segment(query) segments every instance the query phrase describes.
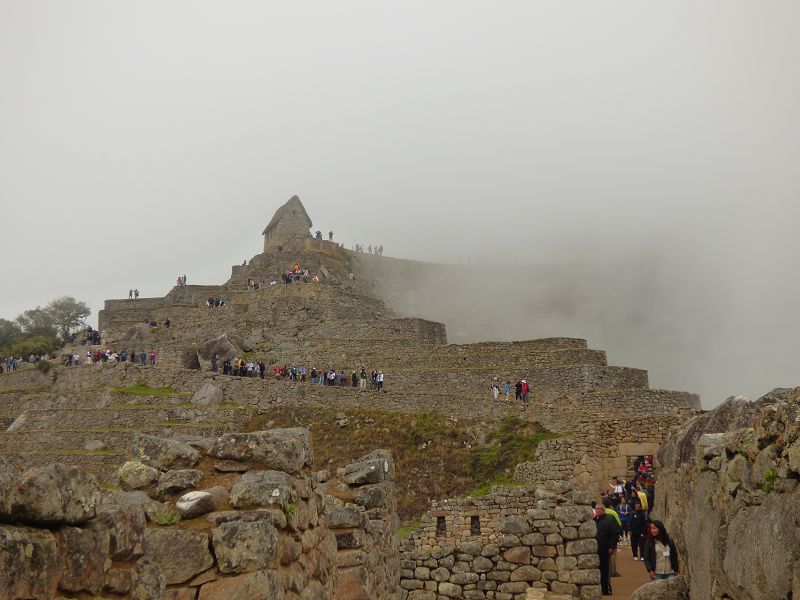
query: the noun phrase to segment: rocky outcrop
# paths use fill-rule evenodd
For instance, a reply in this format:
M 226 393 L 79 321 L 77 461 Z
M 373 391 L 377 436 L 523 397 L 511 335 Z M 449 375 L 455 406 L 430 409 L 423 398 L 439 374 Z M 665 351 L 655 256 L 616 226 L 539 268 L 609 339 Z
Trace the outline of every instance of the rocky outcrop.
M 800 391 L 778 389 L 753 403 L 739 398 L 731 399 L 715 410 L 694 420 L 665 443 L 659 458 L 665 468 L 661 471 L 656 496 L 655 514 L 661 517 L 678 545 L 682 571 L 686 574 L 693 600 L 783 600 L 800 595 Z
M 322 486 L 323 477 L 311 470 L 313 454 L 307 430 L 290 429 L 255 432 L 236 439 L 243 443 L 241 454 L 235 452 L 231 436 L 222 437 L 198 450 L 185 443 L 148 436 L 138 437 L 130 454 L 153 465 L 130 461 L 120 468 L 120 477 L 141 491 L 100 491 L 94 479 L 75 467 L 56 464 L 14 475 L 1 472 L 0 509 L 0 544 L 0 599 L 74 597 L 87 598 L 119 597 L 142 600 L 231 598 L 300 600 L 396 598 L 399 580 L 396 506 L 392 487 L 394 470 L 390 453 L 378 452 L 363 457 L 351 473 L 379 459 L 381 484 L 346 484 L 344 474 Z M 244 474 L 232 470 L 221 475 L 213 468 L 217 459 L 202 448 L 214 446 L 229 460 L 258 459 L 257 464 L 246 463 Z M 261 470 L 265 463 L 291 471 Z M 164 468 L 197 465 L 197 469 Z M 224 510 L 229 500 L 235 510 Z M 199 489 L 184 494 L 189 486 Z

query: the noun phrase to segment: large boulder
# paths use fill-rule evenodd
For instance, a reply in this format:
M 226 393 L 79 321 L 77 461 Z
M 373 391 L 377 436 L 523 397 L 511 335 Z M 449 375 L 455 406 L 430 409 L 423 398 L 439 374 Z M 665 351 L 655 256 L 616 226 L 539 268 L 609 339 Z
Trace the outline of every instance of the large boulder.
M 689 600 L 689 591 L 685 579 L 681 576 L 675 576 L 674 578 L 666 580 L 659 580 L 648 583 L 635 590 L 629 600 Z
M 87 521 L 95 516 L 99 489 L 96 479 L 88 474 L 80 466 L 55 463 L 41 468 L 31 469 L 21 474 L 14 483 L 11 511 L 15 519 L 25 522 L 47 524 L 77 524 Z
M 174 468 L 192 468 L 198 463 L 201 453 L 190 445 L 184 442 L 140 434 L 136 438 L 131 449 L 131 455 L 133 459 L 152 467 L 164 471 Z
M 214 561 L 209 549 L 208 534 L 175 529 L 146 529 L 145 534 L 144 553 L 147 558 L 160 565 L 167 585 L 184 583 L 196 575 L 208 569 L 213 565 Z
M 158 482 L 160 475 L 160 471 L 150 466 L 138 461 L 127 461 L 119 468 L 117 473 L 120 485 L 122 489 L 128 491 L 133 490 L 146 489 Z
M 231 490 L 231 503 L 234 508 L 242 509 L 278 506 L 282 508 L 296 501 L 297 496 L 293 484 L 292 478 L 285 473 L 278 471 L 251 471 L 238 477 Z
M 100 592 L 103 586 L 107 569 L 110 564 L 110 539 L 109 530 L 101 523 L 96 520 L 84 527 L 62 527 L 58 532 L 58 542 L 60 558 L 60 575 L 59 588 L 66 591 L 75 592 L 86 591 L 96 595 Z
M 232 359 L 240 356 L 246 351 L 236 343 L 236 336 L 230 337 L 224 334 L 206 342 L 197 349 L 197 356 L 199 360 L 209 362 L 214 355 L 219 355 L 221 361 L 227 358 Z
M 229 499 L 227 490 L 221 486 L 217 486 L 207 490 L 197 491 L 193 491 L 183 495 L 176 501 L 176 509 L 183 519 L 191 519 L 217 510 L 226 504 Z
M 169 495 L 189 489 L 197 488 L 200 484 L 202 477 L 202 472 L 195 469 L 182 469 L 178 470 L 171 470 L 166 472 L 161 475 L 155 493 L 158 498 L 163 499 Z
M 344 472 L 344 479 L 347 484 L 351 486 L 358 486 L 366 484 L 373 484 L 394 479 L 394 465 L 391 452 L 387 450 L 376 450 L 362 457 L 355 462 L 346 466 Z
M 211 383 L 205 383 L 200 389 L 195 392 L 191 399 L 191 404 L 206 405 L 214 405 L 224 403 L 224 394 L 219 388 Z
M 231 577 L 227 577 L 206 583 L 200 589 L 198 600 L 231 600 L 240 598 L 250 600 L 283 600 L 284 592 L 274 571 L 262 570 Z
M 154 561 L 149 558 L 144 557 L 135 562 L 133 582 L 129 597 L 136 600 L 163 600 L 166 586 L 166 579 L 160 566 Z
M 235 521 L 224 523 L 212 530 L 212 542 L 214 551 L 220 571 L 224 573 L 238 573 L 266 568 L 276 553 L 277 539 L 277 532 L 271 523 L 265 520 L 251 522 Z
M 52 533 L 46 530 L 0 525 L 0 597 L 13 599 L 20 598 L 53 598 L 58 584 L 58 550 Z
M 144 533 L 146 525 L 145 510 L 141 504 L 121 505 L 101 505 L 97 508 L 97 520 L 105 525 L 109 532 L 109 551 L 113 560 L 129 560 L 141 556 L 143 552 Z
M 216 458 L 259 463 L 266 469 L 295 473 L 300 471 L 304 466 L 311 466 L 313 462 L 313 453 L 311 445 L 309 431 L 302 428 L 289 428 L 268 430 L 249 433 L 231 433 L 220 436 L 209 454 Z

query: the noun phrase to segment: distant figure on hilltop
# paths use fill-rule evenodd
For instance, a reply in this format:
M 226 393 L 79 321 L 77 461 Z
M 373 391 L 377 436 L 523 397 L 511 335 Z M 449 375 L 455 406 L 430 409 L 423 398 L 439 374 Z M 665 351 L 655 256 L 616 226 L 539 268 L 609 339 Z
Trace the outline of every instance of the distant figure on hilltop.
M 329 241 L 331 241 L 333 240 L 333 232 L 332 230 L 328 232 Z
M 133 289 L 130 289 L 128 299 L 133 299 Z
M 140 294 L 138 288 L 136 289 L 134 289 L 134 299 L 138 299 Z
M 315 239 L 322 241 L 322 234 L 320 230 L 317 230 L 315 233 Z

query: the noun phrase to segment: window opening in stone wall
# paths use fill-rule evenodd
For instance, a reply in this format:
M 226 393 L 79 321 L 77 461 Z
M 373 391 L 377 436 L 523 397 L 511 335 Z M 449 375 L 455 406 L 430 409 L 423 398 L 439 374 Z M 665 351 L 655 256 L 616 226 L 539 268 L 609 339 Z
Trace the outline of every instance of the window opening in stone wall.
M 436 527 L 437 535 L 444 535 L 446 532 L 446 526 L 445 517 L 441 516 L 437 517 L 437 523 Z
M 481 533 L 480 520 L 480 516 L 471 516 L 470 527 L 470 534 L 474 536 L 479 536 Z

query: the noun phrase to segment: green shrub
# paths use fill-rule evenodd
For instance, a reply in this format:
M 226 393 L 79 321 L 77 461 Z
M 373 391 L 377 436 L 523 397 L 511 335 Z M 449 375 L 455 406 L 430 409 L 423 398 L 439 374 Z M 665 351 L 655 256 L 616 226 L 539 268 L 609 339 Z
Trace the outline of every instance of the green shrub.
M 764 472 L 764 479 L 765 481 L 762 487 L 762 491 L 768 493 L 773 490 L 775 481 L 777 477 L 776 471 L 772 468 L 767 468 Z
M 155 523 L 161 526 L 170 526 L 176 524 L 180 519 L 180 515 L 175 511 L 168 511 L 161 513 L 153 513 L 151 516 L 151 520 Z

